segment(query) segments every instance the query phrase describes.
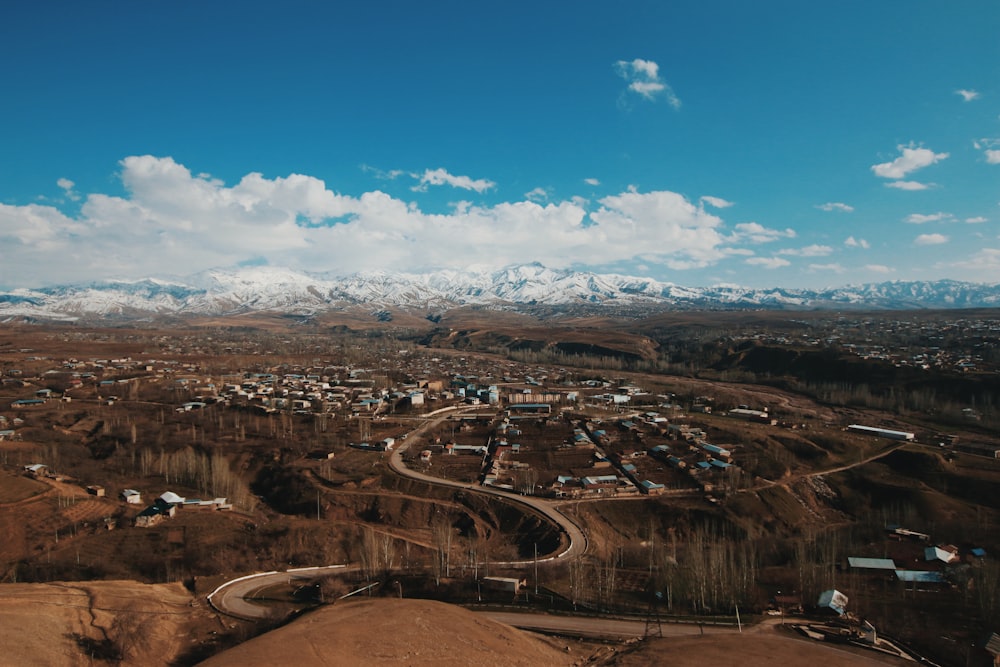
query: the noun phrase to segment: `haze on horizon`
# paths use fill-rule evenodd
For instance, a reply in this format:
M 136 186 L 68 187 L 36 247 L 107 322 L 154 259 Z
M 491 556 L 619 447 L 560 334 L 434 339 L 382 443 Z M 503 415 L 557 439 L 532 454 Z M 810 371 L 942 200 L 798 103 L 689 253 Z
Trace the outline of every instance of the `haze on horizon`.
M 553 7 L 519 2 L 487 7 L 456 3 L 329 6 L 305 1 L 278 5 L 254 1 L 200 6 L 161 2 L 111 6 L 48 1 L 7 7 L 0 22 L 0 57 L 8 66 L 0 123 L 0 288 L 31 287 L 105 279 L 187 275 L 217 267 L 267 265 L 340 275 L 371 269 L 414 272 L 527 264 L 640 276 L 692 286 L 726 283 L 757 287 L 819 287 L 895 279 L 1000 282 L 1000 40 L 1000 4 L 977 0 L 946 6 L 928 0 L 863 2 L 636 2 L 620 8 L 593 1 Z

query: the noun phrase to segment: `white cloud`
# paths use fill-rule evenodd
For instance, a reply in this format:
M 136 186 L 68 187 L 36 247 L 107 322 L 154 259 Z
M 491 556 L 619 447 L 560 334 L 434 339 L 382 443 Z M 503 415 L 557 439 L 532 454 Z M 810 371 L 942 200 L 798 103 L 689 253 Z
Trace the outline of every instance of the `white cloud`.
M 839 202 L 830 202 L 818 205 L 815 208 L 828 212 L 836 211 L 841 212 L 853 212 L 855 207 Z
M 866 270 L 876 273 L 888 274 L 893 272 L 893 269 L 885 265 L 877 264 L 869 264 L 865 266 Z
M 795 249 L 785 249 L 777 251 L 779 255 L 783 255 L 807 257 L 812 257 L 825 256 L 831 254 L 833 250 L 830 246 L 814 244 L 806 247 Z
M 808 268 L 811 271 L 818 271 L 838 273 L 842 273 L 846 270 L 840 263 L 830 263 L 828 264 L 810 264 Z
M 914 245 L 938 245 L 947 243 L 949 241 L 949 237 L 941 234 L 933 233 L 935 234 L 924 234 L 917 236 L 914 240 Z
M 976 150 L 983 150 L 987 164 L 1000 164 L 1000 139 L 996 138 L 981 138 L 973 142 L 973 145 Z
M 661 95 L 665 97 L 670 106 L 676 109 L 680 109 L 681 103 L 669 85 L 664 82 L 659 74 L 659 67 L 656 62 L 642 59 L 635 59 L 631 61 L 619 60 L 614 63 L 615 72 L 629 83 L 627 90 L 635 93 L 648 100 L 652 100 Z
M 844 241 L 844 245 L 851 247 L 859 247 L 865 249 L 869 249 L 870 245 L 868 241 L 864 239 L 856 239 L 852 236 L 850 236 Z
M 733 206 L 734 204 L 724 199 L 712 196 L 702 196 L 699 201 L 704 204 L 706 204 L 715 208 L 727 208 Z
M 996 275 L 1000 270 L 1000 249 L 994 248 L 983 248 L 958 266 L 977 272 L 990 272 Z
M 593 186 L 595 187 L 600 185 L 600 183 L 599 179 L 595 178 L 585 178 L 584 181 L 587 185 Z
M 531 201 L 535 201 L 535 202 L 547 200 L 549 195 L 545 189 L 541 187 L 537 187 L 524 195 L 525 198 Z
M 935 153 L 931 150 L 922 147 L 916 148 L 911 144 L 910 146 L 898 145 L 897 149 L 901 152 L 901 156 L 890 162 L 873 165 L 871 169 L 875 175 L 882 178 L 897 179 L 902 179 L 909 173 L 936 163 L 949 157 L 949 153 Z
M 907 181 L 904 180 L 900 181 L 896 181 L 885 183 L 885 187 L 894 188 L 907 191 L 922 191 L 930 188 L 932 184 L 928 184 L 914 181 Z
M 749 241 L 755 243 L 762 243 L 771 242 L 783 238 L 792 238 L 796 237 L 796 232 L 791 229 L 779 230 L 767 228 L 755 222 L 748 223 L 740 223 L 735 226 L 735 230 L 730 238 L 734 241 L 738 242 L 743 241 Z
M 758 266 L 767 269 L 775 269 L 785 267 L 790 265 L 790 262 L 780 257 L 752 257 L 745 260 L 746 263 L 751 265 Z
M 965 102 L 969 102 L 980 98 L 981 94 L 977 91 L 968 89 L 960 89 L 955 91 L 956 94 L 961 96 Z
M 952 262 L 942 262 L 934 267 L 948 269 L 953 277 L 978 282 L 1000 282 L 1000 248 L 985 247 L 978 250 L 971 255 Z
M 988 218 L 981 216 L 977 216 L 975 217 L 970 217 L 965 219 L 964 222 L 970 224 L 977 224 L 989 222 Z
M 419 176 L 415 174 L 410 174 L 403 170 L 398 169 L 386 171 L 380 169 L 363 163 L 360 168 L 363 172 L 373 174 L 377 180 L 394 180 L 405 175 L 410 175 L 415 178 Z
M 66 197 L 74 201 L 78 201 L 80 197 L 79 193 L 74 190 L 75 184 L 72 180 L 65 178 L 58 178 L 57 183 L 58 187 L 64 190 Z
M 272 179 L 252 172 L 230 186 L 208 175 L 197 175 L 171 158 L 131 156 L 119 163 L 125 197 L 94 193 L 87 196 L 78 213 L 70 217 L 51 205 L 0 206 L 0 243 L 4 248 L 4 279 L 32 286 L 113 277 L 179 276 L 253 260 L 310 271 L 338 274 L 387 267 L 407 271 L 505 265 L 538 261 L 554 268 L 635 261 L 678 269 L 707 267 L 729 257 L 748 253 L 747 244 L 793 236 L 794 232 L 769 230 L 755 223 L 739 226 L 740 234 L 724 234 L 724 221 L 678 193 L 667 191 L 640 192 L 634 189 L 590 203 L 580 198 L 543 204 L 527 199 L 488 206 L 458 201 L 447 214 L 425 214 L 416 203 L 403 201 L 378 190 L 351 196 L 335 193 L 319 178 L 297 174 Z
M 448 185 L 452 187 L 469 190 L 481 193 L 492 188 L 496 185 L 493 181 L 482 179 L 473 179 L 467 176 L 452 175 L 442 168 L 432 170 L 428 169 L 419 177 L 419 183 L 411 189 L 420 192 L 426 191 L 429 185 Z
M 923 224 L 931 222 L 951 222 L 955 220 L 953 214 L 942 212 L 931 214 L 918 214 L 916 213 L 908 215 L 904 220 L 908 223 L 913 224 Z

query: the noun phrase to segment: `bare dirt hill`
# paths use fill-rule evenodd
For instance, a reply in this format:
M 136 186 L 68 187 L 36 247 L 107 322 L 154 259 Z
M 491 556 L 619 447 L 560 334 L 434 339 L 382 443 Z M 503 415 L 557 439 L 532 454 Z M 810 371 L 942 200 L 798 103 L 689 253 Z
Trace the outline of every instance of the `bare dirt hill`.
M 876 667 L 880 665 L 903 665 L 915 663 L 858 648 L 820 643 L 767 629 L 761 632 L 726 635 L 712 635 L 649 640 L 617 654 L 600 664 L 607 667 L 655 667 L 661 665 L 676 667 L 701 667 L 705 665 L 749 667 L 817 667 Z
M 536 637 L 455 606 L 433 601 L 402 599 L 376 599 L 341 603 L 315 611 L 283 627 L 256 638 L 201 663 L 206 667 L 247 667 L 294 664 L 298 667 L 321 667 L 379 665 L 435 666 L 440 667 L 482 664 L 499 667 L 572 665 L 584 657 L 566 653 Z
M 118 660 L 123 664 L 168 666 L 188 648 L 198 631 L 221 627 L 206 608 L 179 584 L 148 585 L 129 581 L 105 581 L 38 584 L 7 584 L 0 586 L 0 665 L 30 666 L 111 664 Z

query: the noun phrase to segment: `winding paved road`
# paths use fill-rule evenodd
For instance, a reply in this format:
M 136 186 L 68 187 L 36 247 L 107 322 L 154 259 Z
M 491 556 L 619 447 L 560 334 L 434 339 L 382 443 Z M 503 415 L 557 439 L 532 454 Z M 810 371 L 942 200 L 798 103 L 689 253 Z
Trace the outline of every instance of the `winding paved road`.
M 262 591 L 280 585 L 288 584 L 296 580 L 308 581 L 324 575 L 347 569 L 347 565 L 330 565 L 330 566 L 299 568 L 282 572 L 276 571 L 252 574 L 225 582 L 207 596 L 208 603 L 218 611 L 234 617 L 252 621 L 265 620 L 270 614 L 270 609 L 252 601 Z
M 558 526 L 568 540 L 567 548 L 557 554 L 540 558 L 536 561 L 540 563 L 558 560 L 567 560 L 581 556 L 586 552 L 587 540 L 583 530 L 569 517 L 561 512 L 555 504 L 550 501 L 536 497 L 514 495 L 501 490 L 470 483 L 448 480 L 418 472 L 407 467 L 402 459 L 402 453 L 419 437 L 430 428 L 438 425 L 448 418 L 454 410 L 445 409 L 449 412 L 438 411 L 432 419 L 426 421 L 408 435 L 407 440 L 403 441 L 389 456 L 389 466 L 396 474 L 426 483 L 466 490 L 500 498 L 505 501 L 523 506 L 547 519 Z M 494 564 L 504 566 L 520 566 L 535 563 L 534 559 L 523 561 L 495 562 Z
M 392 452 L 389 459 L 389 467 L 399 475 L 423 482 L 495 496 L 512 503 L 518 504 L 556 524 L 567 537 L 568 546 L 560 553 L 537 559 L 538 563 L 575 558 L 586 552 L 587 541 L 582 529 L 571 519 L 561 512 L 550 502 L 539 498 L 516 496 L 496 489 L 438 478 L 409 469 L 402 461 L 402 453 L 411 444 L 415 442 L 429 429 L 440 424 L 455 412 L 457 408 L 446 408 L 430 414 L 417 428 L 410 432 L 399 448 Z M 207 596 L 208 603 L 218 611 L 244 620 L 262 620 L 267 618 L 270 612 L 268 608 L 253 602 L 253 598 L 262 591 L 275 586 L 288 584 L 295 580 L 307 580 L 346 569 L 347 565 L 330 565 L 319 567 L 299 568 L 282 572 L 274 571 L 248 575 L 224 583 Z M 533 559 L 524 561 L 492 562 L 501 566 L 523 566 L 537 562 Z

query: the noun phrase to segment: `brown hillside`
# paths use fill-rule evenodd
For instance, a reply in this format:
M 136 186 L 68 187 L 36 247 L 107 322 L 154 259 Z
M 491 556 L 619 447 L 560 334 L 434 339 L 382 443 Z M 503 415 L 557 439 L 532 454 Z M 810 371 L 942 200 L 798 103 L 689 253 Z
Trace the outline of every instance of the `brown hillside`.
M 125 664 L 146 665 L 169 665 L 192 644 L 192 629 L 220 628 L 217 621 L 179 584 L 148 585 L 129 581 L 106 581 L 39 584 L 7 584 L 0 586 L 0 664 L 21 666 L 80 665 L 109 664 L 101 660 L 113 655 Z
M 817 667 L 871 667 L 914 664 L 903 659 L 847 645 L 835 645 L 798 638 L 790 632 L 781 632 L 770 627 L 740 634 L 724 635 L 711 635 L 648 640 L 629 650 L 622 651 L 602 664 L 608 667 L 656 667 L 664 664 L 673 667 L 700 667 L 705 665 L 743 667 Z
M 205 667 L 250 667 L 294 663 L 297 667 L 385 665 L 430 666 L 438 667 L 482 664 L 500 667 L 547 665 L 552 666 L 573 664 L 573 657 L 523 632 L 455 606 L 433 601 L 402 599 L 378 599 L 341 603 L 315 611 L 286 626 L 249 641 L 202 663 Z

